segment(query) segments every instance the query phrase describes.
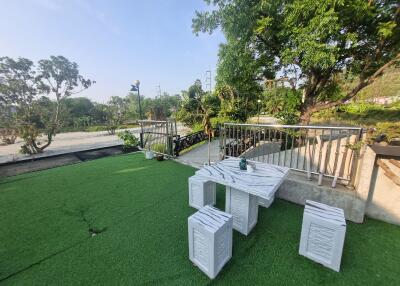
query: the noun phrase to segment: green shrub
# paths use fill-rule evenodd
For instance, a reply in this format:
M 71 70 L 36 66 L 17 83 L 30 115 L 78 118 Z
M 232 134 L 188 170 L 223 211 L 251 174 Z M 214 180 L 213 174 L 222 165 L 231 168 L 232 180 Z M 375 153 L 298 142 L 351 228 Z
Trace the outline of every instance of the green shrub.
M 375 132 L 377 136 L 382 135 L 384 135 L 384 141 L 390 143 L 393 139 L 400 138 L 400 122 L 379 122 L 381 123 L 377 123 L 376 128 L 376 132 Z
M 151 150 L 152 150 L 157 153 L 164 153 L 165 155 L 166 151 L 166 145 L 162 143 L 156 143 L 151 146 Z
M 195 123 L 192 127 L 192 133 L 200 131 L 203 131 L 204 129 L 203 125 L 200 123 Z
M 124 141 L 123 149 L 126 151 L 130 150 L 130 149 L 139 145 L 139 141 L 132 133 L 127 130 L 124 131 L 117 134 L 117 135 L 120 139 Z
M 400 122 L 400 102 L 396 102 L 386 106 L 381 105 L 372 103 L 364 102 L 357 102 L 342 105 L 336 108 L 321 111 L 313 115 L 313 120 L 324 121 L 328 121 L 333 120 L 334 122 L 355 125 L 359 125 L 365 127 L 375 127 L 381 122 Z
M 213 128 L 215 128 L 219 125 L 223 125 L 225 123 L 234 122 L 233 120 L 227 117 L 213 117 L 215 118 L 211 118 L 210 121 Z

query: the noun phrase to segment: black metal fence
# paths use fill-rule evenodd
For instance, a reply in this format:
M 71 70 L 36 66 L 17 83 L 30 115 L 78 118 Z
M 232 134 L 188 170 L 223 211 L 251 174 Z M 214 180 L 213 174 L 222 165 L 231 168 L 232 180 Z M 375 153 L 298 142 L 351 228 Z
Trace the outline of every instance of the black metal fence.
M 167 120 L 163 121 L 151 120 L 140 120 L 139 123 L 141 128 L 140 135 L 140 147 L 143 149 L 150 150 L 155 152 L 164 154 L 168 156 L 174 156 L 174 141 L 177 136 L 177 125 L 175 120 Z
M 174 152 L 175 156 L 179 156 L 180 152 L 194 145 L 203 141 L 208 140 L 208 135 L 206 132 L 202 131 L 198 131 L 181 137 L 178 135 L 176 139 L 174 141 Z M 219 135 L 220 128 L 218 125 L 217 127 L 213 129 L 213 137 L 218 137 Z

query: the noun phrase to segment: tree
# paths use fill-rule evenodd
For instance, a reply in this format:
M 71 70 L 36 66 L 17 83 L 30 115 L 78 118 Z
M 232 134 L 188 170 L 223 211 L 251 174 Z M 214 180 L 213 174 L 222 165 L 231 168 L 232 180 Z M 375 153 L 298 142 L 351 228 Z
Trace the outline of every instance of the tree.
M 263 100 L 260 102 L 264 105 L 263 108 L 268 114 L 273 115 L 277 118 L 284 124 L 295 124 L 298 122 L 299 114 L 299 107 L 301 103 L 301 99 L 302 95 L 299 90 L 293 89 L 286 87 L 276 87 L 265 90 L 263 94 Z
M 115 130 L 122 124 L 124 119 L 125 119 L 127 111 L 127 103 L 126 99 L 116 96 L 112 96 L 110 100 L 107 104 L 106 111 L 106 118 L 107 122 L 108 132 L 111 136 L 115 134 Z
M 211 118 L 217 115 L 220 107 L 220 103 L 217 97 L 211 94 L 206 94 L 201 98 L 200 102 L 200 106 L 202 113 L 202 126 L 205 133 L 207 134 L 208 138 L 208 164 L 210 164 L 211 163 L 210 158 L 210 146 L 211 140 L 214 134 L 213 135 L 213 130 L 211 122 Z
M 308 122 L 312 114 L 321 110 L 339 105 L 355 97 L 359 91 L 376 81 L 386 70 L 400 61 L 400 28 L 399 21 L 400 7 L 397 0 L 327 0 L 323 1 L 301 0 L 206 0 L 207 4 L 212 4 L 215 9 L 207 12 L 196 12 L 196 16 L 193 20 L 193 29 L 196 34 L 200 32 L 212 32 L 220 26 L 228 42 L 221 48 L 218 70 L 224 80 L 240 76 L 243 82 L 274 79 L 278 73 L 287 78 L 293 88 L 304 88 L 304 101 L 299 105 L 300 117 L 303 122 Z M 347 90 L 341 87 L 337 76 L 342 74 L 358 79 L 353 86 Z M 247 67 L 241 66 L 239 62 L 247 62 Z M 234 66 L 235 62 L 239 63 L 239 69 Z M 237 84 L 233 83 L 233 87 L 237 88 Z M 242 97 L 244 93 L 238 93 Z
M 4 144 L 8 145 L 9 144 L 14 144 L 18 134 L 18 130 L 15 126 L 17 118 L 16 115 L 15 108 L 14 106 L 3 103 L 4 104 L 0 104 L 0 141 Z
M 194 124 L 202 122 L 203 115 L 203 111 L 201 107 L 203 98 L 207 94 L 202 88 L 201 80 L 197 79 L 188 89 L 187 91 L 182 91 L 182 95 L 183 99 L 181 108 L 177 114 L 177 119 L 180 120 L 189 126 L 193 126 Z
M 38 80 L 33 62 L 24 58 L 20 58 L 17 60 L 7 57 L 0 57 L 0 103 L 3 105 L 16 105 L 28 116 L 29 116 L 32 103 L 38 93 Z
M 101 124 L 106 122 L 107 120 L 107 105 L 105 104 L 98 103 L 94 103 L 94 106 L 91 112 L 91 116 L 94 122 L 95 123 L 97 124 L 101 123 Z
M 89 99 L 85 97 L 78 97 L 76 98 L 66 98 L 64 103 L 66 111 L 66 117 L 63 122 L 63 125 L 80 127 L 78 126 L 90 126 L 93 121 L 92 113 L 93 113 L 94 106 L 93 102 Z
M 84 79 L 79 73 L 78 65 L 61 56 L 51 56 L 50 59 L 40 60 L 36 69 L 32 61 L 22 58 L 16 60 L 6 57 L 0 58 L 0 87 L 1 101 L 6 103 L 15 105 L 17 107 L 18 121 L 18 126 L 21 135 L 25 142 L 21 152 L 32 154 L 41 152 L 51 144 L 60 127 L 61 121 L 60 117 L 62 104 L 65 99 L 71 95 L 78 93 L 90 87 L 93 82 L 88 79 Z M 43 143 L 38 139 L 42 133 L 46 136 Z M 55 102 L 49 99 L 45 95 L 55 96 Z
M 154 118 L 162 114 L 164 118 L 172 116 L 172 114 L 176 112 L 180 106 L 181 102 L 181 97 L 178 95 L 169 95 L 168 93 L 164 92 L 161 97 L 153 98 L 145 98 L 141 94 L 141 102 L 142 110 L 143 114 L 150 118 Z M 139 119 L 139 112 L 138 99 L 137 94 L 129 93 L 126 99 L 128 105 L 127 118 L 134 120 Z

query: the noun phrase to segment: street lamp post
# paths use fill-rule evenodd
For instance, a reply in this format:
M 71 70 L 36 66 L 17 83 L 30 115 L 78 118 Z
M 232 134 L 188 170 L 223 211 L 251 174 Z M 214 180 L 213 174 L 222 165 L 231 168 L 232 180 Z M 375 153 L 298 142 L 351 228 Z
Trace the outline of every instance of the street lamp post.
M 257 100 L 258 106 L 258 123 L 256 124 L 259 124 L 260 114 L 260 106 L 261 100 L 259 99 Z
M 140 81 L 138 80 L 137 79 L 134 83 L 134 85 L 131 85 L 131 91 L 136 91 L 138 92 L 138 96 L 139 112 L 139 120 L 142 120 L 142 112 L 141 103 L 140 94 L 140 90 L 139 85 L 140 87 Z M 141 131 L 140 136 L 140 145 L 143 149 L 143 134 Z
M 140 87 L 140 82 L 141 81 L 137 80 L 133 83 L 135 84 L 130 86 L 132 86 L 131 91 L 137 91 L 138 93 L 139 112 L 139 119 L 142 120 L 142 112 L 141 105 L 140 92 L 139 85 Z

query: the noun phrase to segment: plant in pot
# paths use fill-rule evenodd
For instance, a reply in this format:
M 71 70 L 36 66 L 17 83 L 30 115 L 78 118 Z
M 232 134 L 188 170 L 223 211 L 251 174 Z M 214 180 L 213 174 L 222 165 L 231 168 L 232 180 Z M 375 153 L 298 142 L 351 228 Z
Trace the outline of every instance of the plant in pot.
M 155 156 L 158 161 L 163 161 L 164 159 L 164 155 L 166 152 L 166 148 L 165 144 L 162 143 L 152 144 L 152 149 L 156 154 L 156 156 Z
M 149 160 L 153 159 L 154 157 L 154 153 L 151 149 L 151 143 L 150 145 L 151 138 L 150 134 L 146 134 L 144 137 L 143 145 L 145 148 L 145 158 Z
M 124 131 L 117 134 L 119 139 L 123 140 L 124 144 L 123 145 L 123 149 L 124 153 L 126 153 L 136 151 L 138 150 L 137 146 L 139 145 L 139 141 L 137 137 L 135 137 L 132 133 L 127 130 Z

